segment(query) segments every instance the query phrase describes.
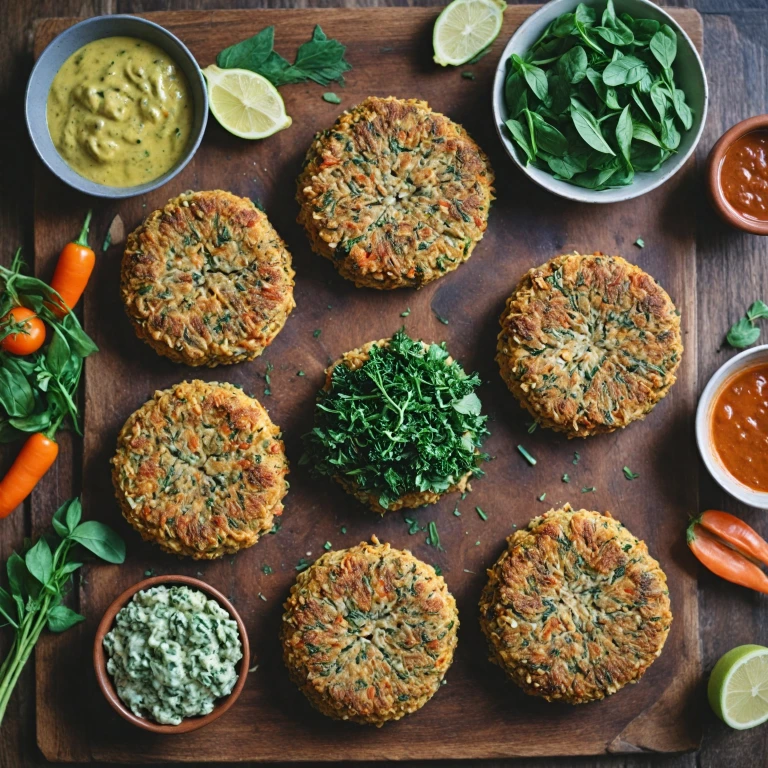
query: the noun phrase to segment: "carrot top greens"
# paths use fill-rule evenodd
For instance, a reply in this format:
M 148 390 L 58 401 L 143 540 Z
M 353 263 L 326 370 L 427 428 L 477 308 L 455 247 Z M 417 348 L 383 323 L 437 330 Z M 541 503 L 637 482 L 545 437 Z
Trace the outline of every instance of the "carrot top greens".
M 467 375 L 457 362 L 450 360 L 444 343 L 427 346 L 410 338 L 401 330 L 396 333 L 385 347 L 371 346 L 366 363 L 354 370 L 341 363 L 332 370 L 330 391 L 320 391 L 316 409 L 315 428 L 304 437 L 306 450 L 300 463 L 311 465 L 314 475 L 335 476 L 356 483 L 360 489 L 377 494 L 380 506 L 385 507 L 407 493 L 428 491 L 441 494 L 468 473 L 477 476 L 484 474 L 477 464 L 489 457 L 477 451 L 488 434 L 486 426 L 487 417 L 481 414 L 481 403 L 475 391 L 481 381 L 477 374 Z

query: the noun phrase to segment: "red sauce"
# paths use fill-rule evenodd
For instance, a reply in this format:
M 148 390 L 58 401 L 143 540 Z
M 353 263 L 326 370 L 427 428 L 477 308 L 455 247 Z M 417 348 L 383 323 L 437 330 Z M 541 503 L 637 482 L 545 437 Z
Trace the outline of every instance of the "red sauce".
M 736 140 L 727 151 L 720 166 L 720 185 L 726 199 L 735 210 L 743 216 L 761 221 L 768 221 L 768 130 L 757 130 L 748 133 Z
M 756 491 L 768 491 L 768 364 L 762 364 L 742 371 L 726 382 L 718 394 L 712 414 L 711 435 L 716 454 L 728 472 L 738 481 Z

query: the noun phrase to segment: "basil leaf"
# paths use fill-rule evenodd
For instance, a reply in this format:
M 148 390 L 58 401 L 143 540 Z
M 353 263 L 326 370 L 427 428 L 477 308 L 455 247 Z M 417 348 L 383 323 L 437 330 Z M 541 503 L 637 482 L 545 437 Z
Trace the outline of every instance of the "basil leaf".
M 82 508 L 80 499 L 76 497 L 66 502 L 57 509 L 53 516 L 53 525 L 57 533 L 64 538 L 74 531 L 81 519 L 82 515 Z
M 644 143 L 633 143 L 631 153 L 631 161 L 634 168 L 639 171 L 651 172 L 657 170 L 660 166 L 668 157 L 670 153 L 659 147 L 653 146 L 649 143 Z
M 693 115 L 690 107 L 686 104 L 684 91 L 675 88 L 673 95 L 673 106 L 678 117 L 686 130 L 688 130 L 692 127 L 693 119 Z
M 596 120 L 577 100 L 572 98 L 570 112 L 572 121 L 577 131 L 583 140 L 591 147 L 597 151 L 612 155 L 615 154 L 603 137 L 599 125 Z
M 633 139 L 646 142 L 655 146 L 660 147 L 661 145 L 653 130 L 647 125 L 639 121 L 633 121 Z
M 55 375 L 59 375 L 64 369 L 69 360 L 71 352 L 66 338 L 58 333 L 54 332 L 53 337 L 48 347 L 45 360 L 47 368 Z
M 60 633 L 85 620 L 85 617 L 78 613 L 63 605 L 57 605 L 48 612 L 47 625 L 49 630 L 56 633 Z
M 97 521 L 86 521 L 78 525 L 68 538 L 78 543 L 102 559 L 110 563 L 119 564 L 124 561 L 126 549 L 123 540 L 109 527 Z
M 0 367 L 0 404 L 10 417 L 25 417 L 31 412 L 35 404 L 33 391 L 28 381 L 21 373 L 13 372 L 6 367 Z
M 40 584 L 45 585 L 49 582 L 53 569 L 53 558 L 51 550 L 46 540 L 41 537 L 31 549 L 25 554 L 25 563 L 28 571 Z
M 274 26 L 270 26 L 253 36 L 221 51 L 216 58 L 217 65 L 222 68 L 239 68 L 258 72 L 260 66 L 266 62 L 274 47 Z
M 609 86 L 630 85 L 639 81 L 648 74 L 647 65 L 635 56 L 627 55 L 618 58 L 610 63 L 603 72 L 603 80 L 605 84 Z
M 518 120 L 510 119 L 505 124 L 513 138 L 526 155 L 527 160 L 526 164 L 534 161 L 535 155 L 529 142 L 529 138 L 521 123 Z
M 575 84 L 579 83 L 586 77 L 587 69 L 587 55 L 583 47 L 579 46 L 575 46 L 559 58 L 557 64 L 557 70 L 559 75 L 565 79 L 568 83 Z
M 617 142 L 622 155 L 628 164 L 630 163 L 630 148 L 633 135 L 633 122 L 631 117 L 629 104 L 627 105 L 622 112 L 617 122 L 615 131 Z
M 670 69 L 676 57 L 677 47 L 677 38 L 673 29 L 665 23 L 652 37 L 649 44 L 650 50 L 653 55 L 663 68 Z
M 585 188 L 596 190 L 605 189 L 612 176 L 620 170 L 620 163 L 616 158 L 609 167 L 601 170 L 590 171 L 573 177 L 570 182 Z
M 756 342 L 760 335 L 760 329 L 754 326 L 748 318 L 741 318 L 738 322 L 733 325 L 727 334 L 726 339 L 729 345 L 736 348 L 745 348 L 750 346 Z
M 18 622 L 23 618 L 19 614 L 17 605 L 9 593 L 4 589 L 0 587 L 0 616 L 4 617 L 6 621 L 0 625 L 0 627 L 10 625 L 16 628 L 20 627 Z
M 13 418 L 9 419 L 9 423 L 17 429 L 23 432 L 42 432 L 50 426 L 51 422 L 51 417 L 48 411 L 32 414 L 25 417 Z
M 67 338 L 72 352 L 78 356 L 84 358 L 98 351 L 98 348 L 82 328 L 74 315 L 70 312 L 64 317 L 59 326 Z
M 548 153 L 557 156 L 563 156 L 568 149 L 568 141 L 564 135 L 556 128 L 548 123 L 538 114 L 526 109 L 526 113 L 533 128 L 536 147 L 542 149 Z
M 336 40 L 327 38 L 320 25 L 316 25 L 313 32 L 312 39 L 299 47 L 295 61 L 291 68 L 293 72 L 301 73 L 302 80 L 309 79 L 325 87 L 334 81 L 344 84 L 343 73 L 352 68 L 344 58 L 346 47 Z
M 747 311 L 747 318 L 751 321 L 768 317 L 768 306 L 761 300 L 756 300 Z

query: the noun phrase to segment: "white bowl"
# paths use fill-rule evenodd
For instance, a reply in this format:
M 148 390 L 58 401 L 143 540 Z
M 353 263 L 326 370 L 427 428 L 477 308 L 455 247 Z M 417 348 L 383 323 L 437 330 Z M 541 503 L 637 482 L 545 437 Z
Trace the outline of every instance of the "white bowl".
M 558 196 L 575 201 L 593 203 L 611 203 L 632 199 L 655 189 L 670 178 L 682 167 L 693 152 L 703 132 L 708 104 L 708 90 L 704 67 L 697 51 L 689 37 L 669 14 L 649 0 L 614 0 L 616 14 L 627 13 L 637 19 L 653 19 L 671 26 L 678 34 L 678 51 L 673 67 L 677 87 L 684 89 L 687 102 L 695 114 L 691 129 L 683 133 L 678 151 L 655 172 L 637 172 L 632 185 L 599 191 L 586 189 L 556 179 L 548 172 L 526 165 L 504 124 L 509 115 L 504 97 L 504 87 L 507 71 L 507 63 L 513 53 L 524 56 L 552 21 L 564 13 L 574 12 L 579 0 L 552 0 L 527 19 L 512 36 L 504 50 L 496 70 L 493 88 L 493 115 L 498 134 L 507 152 L 518 167 L 533 181 Z M 600 12 L 605 8 L 606 0 L 584 0 L 585 5 L 598 7 Z
M 754 490 L 736 480 L 724 467 L 714 449 L 711 437 L 711 425 L 712 411 L 718 395 L 724 385 L 737 374 L 756 365 L 768 363 L 768 344 L 746 350 L 735 356 L 718 369 L 709 381 L 700 398 L 697 409 L 695 426 L 698 448 L 703 461 L 709 472 L 724 490 L 744 504 L 761 509 L 768 509 L 768 493 Z

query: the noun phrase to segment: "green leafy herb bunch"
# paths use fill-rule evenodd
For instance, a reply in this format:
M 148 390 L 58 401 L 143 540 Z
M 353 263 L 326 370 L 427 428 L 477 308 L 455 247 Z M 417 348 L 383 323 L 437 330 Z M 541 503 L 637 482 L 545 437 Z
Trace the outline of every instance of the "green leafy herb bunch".
M 82 566 L 81 558 L 86 549 L 108 563 L 121 564 L 125 558 L 125 545 L 121 538 L 109 527 L 97 521 L 81 522 L 82 510 L 79 499 L 73 499 L 61 506 L 52 517 L 55 535 L 40 537 L 34 544 L 27 539 L 20 553 L 14 552 L 7 561 L 8 590 L 0 587 L 0 627 L 11 627 L 15 635 L 11 648 L 0 666 L 0 719 L 1 723 L 16 682 L 44 627 L 54 632 L 61 632 L 84 620 L 84 617 L 62 604 L 62 599 L 71 584 L 73 573 Z
M 694 118 L 683 91 L 676 86 L 672 67 L 677 54 L 677 34 L 670 26 L 651 19 L 636 19 L 625 13 L 617 15 L 612 0 L 608 0 L 599 22 L 595 7 L 582 4 L 552 21 L 524 58 L 513 53 L 505 83 L 505 99 L 509 114 L 506 126 L 528 162 L 571 184 L 597 190 L 631 185 L 636 171 L 654 172 L 679 148 L 683 132 L 691 129 Z
M 363 364 L 355 369 L 342 363 L 333 368 L 329 387 L 319 393 L 313 430 L 304 437 L 306 451 L 300 463 L 310 465 L 314 475 L 336 477 L 344 483 L 373 496 L 384 511 L 405 494 L 422 492 L 443 493 L 468 475 L 477 476 L 484 474 L 478 465 L 489 457 L 479 450 L 488 432 L 476 390 L 481 381 L 477 374 L 468 375 L 457 362 L 451 360 L 444 343 L 427 345 L 412 339 L 401 329 L 384 346 L 372 345 Z

